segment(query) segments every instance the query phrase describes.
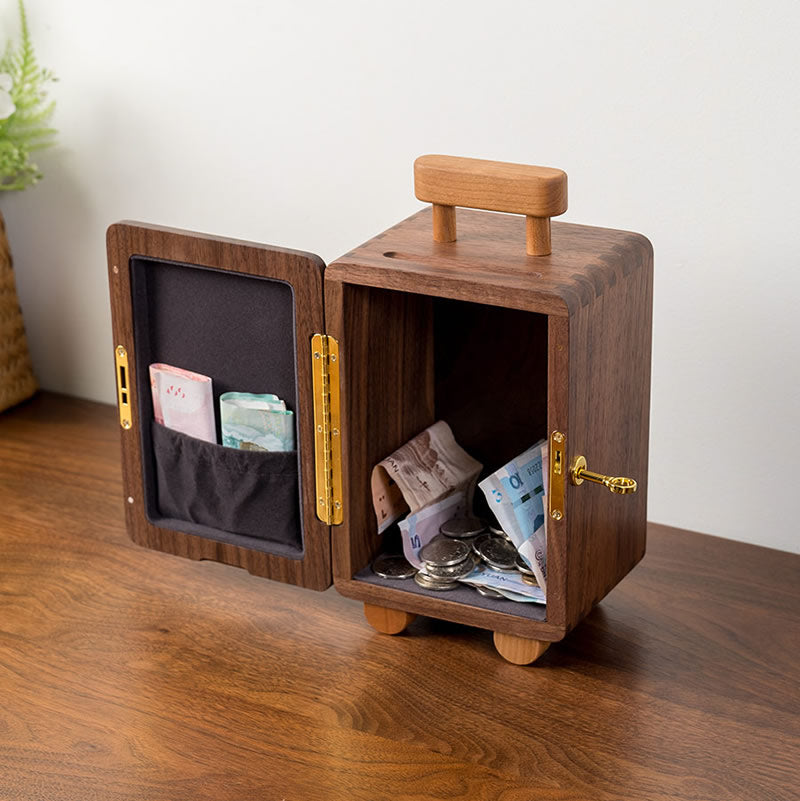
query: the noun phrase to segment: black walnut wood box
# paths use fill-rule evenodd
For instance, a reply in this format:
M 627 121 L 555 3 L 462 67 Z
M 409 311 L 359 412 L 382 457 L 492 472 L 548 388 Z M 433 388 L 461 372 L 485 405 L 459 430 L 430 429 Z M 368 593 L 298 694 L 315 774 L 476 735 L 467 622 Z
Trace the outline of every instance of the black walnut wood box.
M 415 162 L 416 196 L 433 204 L 326 266 L 317 255 L 126 221 L 110 226 L 107 242 L 122 444 L 126 521 L 131 538 L 140 545 L 182 556 L 241 566 L 256 575 L 320 590 L 334 584 L 343 595 L 364 602 L 367 620 L 381 632 L 399 633 L 417 613 L 492 630 L 499 653 L 518 664 L 534 661 L 552 641 L 560 640 L 642 559 L 645 549 L 653 266 L 652 245 L 640 234 L 549 221 L 566 209 L 566 175 L 559 170 L 429 155 Z M 369 474 L 376 463 L 437 420 L 447 420 L 461 446 L 492 472 L 543 437 L 550 443 L 546 606 L 491 600 L 466 587 L 445 593 L 424 590 L 414 582 L 382 579 L 370 572 L 370 562 L 383 546 L 372 505 Z M 297 453 L 240 451 L 197 440 L 154 423 L 148 368 L 151 362 L 168 363 L 213 377 L 215 400 L 229 390 L 277 393 L 295 413 Z M 587 468 L 632 476 L 638 482 L 591 473 Z

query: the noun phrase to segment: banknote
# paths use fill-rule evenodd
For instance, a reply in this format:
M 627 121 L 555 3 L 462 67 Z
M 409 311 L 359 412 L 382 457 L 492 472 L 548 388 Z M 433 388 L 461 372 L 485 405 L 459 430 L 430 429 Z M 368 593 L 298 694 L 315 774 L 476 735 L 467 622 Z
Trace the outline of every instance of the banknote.
M 230 392 L 220 395 L 220 412 L 223 446 L 247 450 L 276 451 L 295 451 L 295 424 L 293 412 L 285 408 L 285 402 L 271 394 L 260 394 Z
M 474 571 L 459 581 L 475 586 L 485 586 L 493 588 L 507 596 L 521 596 L 528 602 L 532 602 L 546 604 L 545 594 L 541 588 L 523 582 L 519 573 L 494 570 L 484 565 L 478 565 Z M 511 600 L 521 600 L 520 598 L 510 597 Z
M 547 555 L 545 501 L 543 478 L 543 466 L 546 462 L 547 447 L 545 441 L 541 441 L 483 480 L 479 485 L 502 528 L 508 533 L 522 557 L 532 569 L 545 596 L 547 573 L 546 559 Z
M 517 602 L 546 604 L 546 601 L 542 598 L 540 599 L 521 595 L 515 592 L 509 591 L 503 588 L 494 588 L 507 599 Z
M 437 535 L 442 524 L 454 517 L 467 514 L 468 508 L 468 501 L 472 496 L 467 496 L 467 487 L 457 489 L 438 501 L 410 514 L 398 523 L 401 534 L 404 554 L 407 560 L 418 569 L 422 567 L 422 561 L 419 556 L 419 551 Z
M 371 480 L 373 503 L 380 533 L 409 511 L 413 513 L 442 499 L 456 489 L 461 489 L 471 503 L 478 475 L 482 466 L 458 445 L 448 424 L 443 421 L 438 421 L 381 461 L 373 470 Z
M 286 406 L 285 401 L 281 400 L 277 395 L 264 393 L 259 394 L 240 392 L 227 392 L 220 395 L 220 399 L 232 403 L 241 408 L 258 409 L 266 409 L 285 410 Z
M 212 379 L 204 375 L 163 363 L 154 363 L 149 365 L 149 372 L 155 421 L 162 425 L 196 438 L 210 442 L 216 442 L 216 435 L 212 383 Z

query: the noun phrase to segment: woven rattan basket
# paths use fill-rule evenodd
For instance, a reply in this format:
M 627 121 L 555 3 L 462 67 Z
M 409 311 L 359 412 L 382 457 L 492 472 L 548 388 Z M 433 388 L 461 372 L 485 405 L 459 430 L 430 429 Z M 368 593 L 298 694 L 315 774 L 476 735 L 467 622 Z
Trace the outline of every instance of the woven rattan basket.
M 11 255 L 5 229 L 4 219 L 0 213 L 0 412 L 32 396 L 38 388 L 33 374 L 26 339 L 22 314 L 18 300 Z

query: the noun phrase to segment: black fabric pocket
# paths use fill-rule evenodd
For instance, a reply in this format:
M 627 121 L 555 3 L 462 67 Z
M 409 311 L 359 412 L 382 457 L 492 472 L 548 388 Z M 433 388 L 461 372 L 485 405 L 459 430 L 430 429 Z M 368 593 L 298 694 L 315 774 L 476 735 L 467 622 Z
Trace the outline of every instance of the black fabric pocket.
M 203 441 L 165 427 L 153 421 L 152 426 L 153 453 L 156 465 L 157 492 L 159 512 L 166 518 L 186 521 L 215 529 L 222 534 L 235 534 L 302 547 L 300 530 L 297 452 L 270 452 L 239 450 Z

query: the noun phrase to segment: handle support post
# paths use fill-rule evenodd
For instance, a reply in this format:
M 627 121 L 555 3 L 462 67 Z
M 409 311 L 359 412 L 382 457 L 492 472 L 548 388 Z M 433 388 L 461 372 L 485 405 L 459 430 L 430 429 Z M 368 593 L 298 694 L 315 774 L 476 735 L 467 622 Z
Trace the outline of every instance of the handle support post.
M 433 238 L 435 242 L 447 243 L 456 241 L 456 210 L 454 206 L 450 206 L 437 204 L 433 204 L 432 218 Z
M 537 256 L 549 255 L 551 252 L 551 231 L 550 218 L 546 217 L 537 217 L 526 215 L 526 250 L 528 255 Z

